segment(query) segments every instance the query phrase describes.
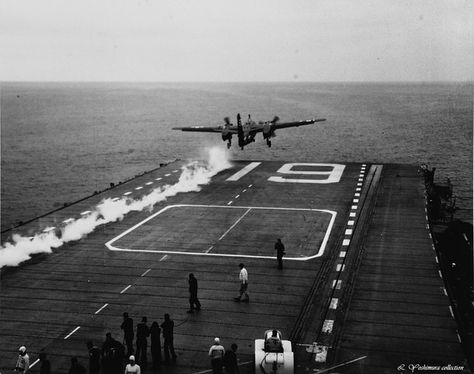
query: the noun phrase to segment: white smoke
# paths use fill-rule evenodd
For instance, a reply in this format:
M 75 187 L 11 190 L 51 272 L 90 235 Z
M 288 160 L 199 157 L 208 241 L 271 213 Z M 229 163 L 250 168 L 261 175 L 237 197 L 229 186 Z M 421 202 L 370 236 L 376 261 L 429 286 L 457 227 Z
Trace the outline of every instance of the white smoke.
M 4 266 L 16 266 L 22 262 L 28 260 L 34 253 L 51 253 L 53 248 L 57 248 L 68 242 L 78 240 L 93 232 L 97 226 L 123 219 L 126 214 L 132 211 L 140 211 L 146 209 L 152 210 L 154 205 L 180 193 L 195 191 L 200 191 L 202 185 L 208 184 L 213 176 L 231 166 L 226 150 L 219 147 L 213 147 L 207 150 L 209 159 L 203 163 L 193 161 L 182 167 L 182 171 L 177 183 L 172 185 L 165 185 L 154 189 L 146 195 L 139 199 L 125 197 L 118 199 L 107 198 L 100 202 L 90 214 L 73 221 L 61 228 L 61 234 L 59 238 L 54 231 L 44 232 L 36 235 L 32 238 L 24 237 L 14 234 L 11 243 L 6 243 L 0 247 L 0 269 Z

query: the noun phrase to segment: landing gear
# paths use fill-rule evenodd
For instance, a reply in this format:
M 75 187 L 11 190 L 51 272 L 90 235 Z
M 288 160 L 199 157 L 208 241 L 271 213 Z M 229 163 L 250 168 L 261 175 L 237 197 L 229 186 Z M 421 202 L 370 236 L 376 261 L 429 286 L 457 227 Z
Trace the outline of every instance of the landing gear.
M 227 144 L 227 148 L 230 149 L 231 147 L 231 140 L 229 140 Z
M 266 142 L 268 147 L 271 147 L 271 142 L 267 137 Z

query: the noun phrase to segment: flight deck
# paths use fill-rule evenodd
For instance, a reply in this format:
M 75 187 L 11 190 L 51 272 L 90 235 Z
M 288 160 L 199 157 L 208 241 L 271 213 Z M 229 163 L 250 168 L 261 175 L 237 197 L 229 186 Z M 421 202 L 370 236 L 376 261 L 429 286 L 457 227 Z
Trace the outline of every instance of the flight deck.
M 91 340 L 100 347 L 107 332 L 122 343 L 122 314 L 127 311 L 137 325 L 143 316 L 162 324 L 165 312 L 174 320 L 174 344 L 177 355 L 176 365 L 162 366 L 162 373 L 211 373 L 208 351 L 217 336 L 226 349 L 236 342 L 241 374 L 253 372 L 254 340 L 262 338 L 267 329 L 277 329 L 294 345 L 296 373 L 331 372 L 336 373 L 392 373 L 409 371 L 409 365 L 465 366 L 460 372 L 468 372 L 448 297 L 439 268 L 426 212 L 423 180 L 415 166 L 386 164 L 259 161 L 233 161 L 231 166 L 213 175 L 209 182 L 187 192 L 183 177 L 186 161 L 176 161 L 2 234 L 2 244 L 17 234 L 29 239 L 38 232 L 65 238 L 65 228 L 74 223 L 103 222 L 81 238 L 69 240 L 48 254 L 38 254 L 20 266 L 2 268 L 0 300 L 0 373 L 8 373 L 14 366 L 19 345 L 28 347 L 32 373 L 39 372 L 38 355 L 42 350 L 48 354 L 54 373 L 67 373 L 72 355 L 88 366 L 87 341 Z M 97 207 L 105 200 L 129 205 L 149 199 L 160 193 L 152 207 L 146 204 L 111 221 L 106 218 L 117 206 L 97 213 Z M 198 296 L 203 308 L 199 312 L 189 313 L 188 273 L 194 273 L 198 281 Z M 239 291 L 239 263 L 244 263 L 249 275 L 249 303 L 233 301 Z M 282 270 L 278 269 L 274 244 L 279 237 L 286 247 Z M 151 373 L 151 356 L 148 352 L 149 367 L 142 372 Z

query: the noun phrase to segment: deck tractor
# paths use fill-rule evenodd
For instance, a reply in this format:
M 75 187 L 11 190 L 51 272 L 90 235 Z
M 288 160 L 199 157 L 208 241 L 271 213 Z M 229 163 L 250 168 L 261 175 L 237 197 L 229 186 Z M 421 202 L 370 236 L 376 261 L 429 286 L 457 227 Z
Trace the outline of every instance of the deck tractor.
M 282 340 L 281 332 L 277 330 L 267 330 L 264 335 L 264 339 L 255 339 L 255 374 L 294 374 L 294 356 L 291 342 L 287 340 Z

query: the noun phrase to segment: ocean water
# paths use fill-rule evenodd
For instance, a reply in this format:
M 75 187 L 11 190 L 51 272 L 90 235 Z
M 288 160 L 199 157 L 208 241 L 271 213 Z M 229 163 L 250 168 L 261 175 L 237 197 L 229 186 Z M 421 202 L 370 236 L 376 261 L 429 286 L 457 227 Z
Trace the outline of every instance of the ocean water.
M 230 151 L 233 159 L 279 160 L 329 162 L 372 162 L 420 164 L 426 163 L 437 168 L 435 181 L 443 182 L 448 176 L 454 185 L 458 208 L 457 217 L 472 222 L 473 120 L 473 83 L 219 83 L 1 83 L 1 230 L 44 213 L 108 187 L 111 182 L 116 183 L 157 167 L 159 163 L 178 159 L 202 159 L 205 146 L 224 144 L 218 134 L 187 133 L 170 130 L 175 126 L 204 125 L 220 125 L 226 115 L 234 122 L 239 111 L 245 119 L 250 112 L 254 120 L 270 120 L 276 114 L 284 121 L 324 117 L 328 120 L 318 125 L 278 131 L 269 149 L 261 137 L 241 151 L 235 143 Z

